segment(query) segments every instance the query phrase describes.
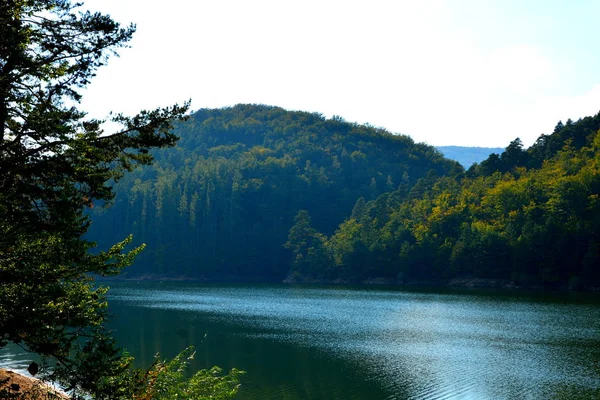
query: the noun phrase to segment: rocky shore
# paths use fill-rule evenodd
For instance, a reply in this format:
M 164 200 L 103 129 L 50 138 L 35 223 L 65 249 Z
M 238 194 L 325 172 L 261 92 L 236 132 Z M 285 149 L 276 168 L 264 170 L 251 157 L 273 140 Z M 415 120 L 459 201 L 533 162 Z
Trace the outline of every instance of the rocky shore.
M 17 372 L 5 369 L 0 369 L 0 399 L 35 400 L 69 400 L 69 396 L 57 389 L 38 379 L 21 374 Z

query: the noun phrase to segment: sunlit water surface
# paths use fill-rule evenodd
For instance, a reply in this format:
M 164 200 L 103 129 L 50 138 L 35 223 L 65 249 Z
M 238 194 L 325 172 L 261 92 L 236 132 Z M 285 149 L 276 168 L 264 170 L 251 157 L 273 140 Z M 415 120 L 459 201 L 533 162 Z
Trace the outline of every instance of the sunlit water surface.
M 597 295 L 549 294 L 516 292 L 340 288 L 274 285 L 216 285 L 169 283 L 113 283 L 109 298 L 110 324 L 120 345 L 128 349 L 140 365 L 148 367 L 157 351 L 164 357 L 171 357 L 191 344 L 198 351 L 191 368 L 198 369 L 218 365 L 226 369 L 233 367 L 246 370 L 238 399 L 600 399 L 600 302 Z M 0 365 L 24 368 L 26 356 L 13 348 L 0 354 Z
M 199 350 L 195 368 L 219 365 L 225 368 L 237 367 L 247 371 L 239 399 L 577 399 L 600 398 L 600 304 L 592 297 L 533 295 L 520 292 L 475 292 L 384 290 L 380 289 L 242 285 L 230 286 L 175 284 L 117 284 L 111 292 L 111 311 L 116 317 L 112 323 L 120 343 L 147 365 L 156 351 L 170 357 L 189 344 Z

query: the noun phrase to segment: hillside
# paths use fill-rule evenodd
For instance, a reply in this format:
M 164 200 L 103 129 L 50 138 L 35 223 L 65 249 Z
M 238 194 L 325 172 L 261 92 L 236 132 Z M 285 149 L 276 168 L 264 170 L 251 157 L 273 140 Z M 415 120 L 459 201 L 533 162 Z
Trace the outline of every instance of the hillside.
M 294 253 L 293 279 L 318 279 L 359 281 L 381 278 L 394 282 L 427 281 L 446 282 L 452 279 L 490 279 L 512 285 L 564 288 L 600 288 L 600 127 L 600 126 L 600 114 L 574 122 L 560 123 L 551 135 L 542 135 L 535 145 L 525 150 L 517 138 L 500 155 L 494 154 L 462 175 L 436 177 L 428 176 L 417 183 L 410 192 L 396 191 L 383 194 L 373 201 L 358 200 L 351 215 L 339 226 L 334 235 L 328 236 L 313 227 L 309 214 L 299 213 L 294 227 L 290 232 L 288 246 Z
M 111 208 L 95 207 L 90 237 L 103 247 L 132 232 L 136 243 L 146 242 L 148 247 L 128 271 L 130 275 L 155 274 L 214 279 L 240 279 L 281 280 L 290 272 L 291 252 L 284 246 L 298 210 L 306 210 L 312 217 L 317 229 L 326 234 L 333 234 L 337 226 L 350 215 L 358 197 L 371 200 L 386 192 L 395 191 L 408 192 L 424 176 L 440 176 L 463 173 L 463 169 L 458 163 L 445 159 L 434 147 L 415 143 L 408 136 L 394 135 L 381 129 L 346 122 L 339 118 L 327 119 L 319 114 L 287 111 L 281 108 L 255 105 L 239 105 L 230 108 L 196 111 L 186 123 L 179 124 L 174 132 L 181 137 L 177 147 L 157 152 L 155 165 L 133 172 L 116 185 L 116 202 Z

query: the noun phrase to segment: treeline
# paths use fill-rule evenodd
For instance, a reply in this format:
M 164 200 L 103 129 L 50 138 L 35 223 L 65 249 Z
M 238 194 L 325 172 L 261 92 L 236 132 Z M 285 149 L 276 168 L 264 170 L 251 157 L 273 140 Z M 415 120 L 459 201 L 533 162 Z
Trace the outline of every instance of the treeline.
M 358 198 L 374 200 L 384 193 L 396 191 L 415 193 L 424 189 L 421 179 L 426 176 L 443 176 L 464 173 L 463 167 L 445 158 L 433 147 L 415 143 L 407 136 L 391 134 L 382 129 L 345 122 L 339 116 L 328 120 L 319 114 L 287 111 L 276 107 L 249 105 L 238 105 L 230 108 L 197 111 L 185 122 L 178 125 L 174 131 L 181 139 L 176 147 L 156 152 L 154 165 L 128 174 L 115 188 L 117 202 L 108 208 L 96 205 L 89 237 L 103 247 L 132 233 L 136 242 L 149 245 L 133 266 L 126 271 L 129 275 L 153 274 L 228 279 L 282 280 L 289 274 L 293 254 L 284 246 L 298 210 L 305 210 L 312 216 L 314 228 L 330 236 L 350 214 Z
M 314 227 L 310 212 L 299 211 L 285 245 L 293 254 L 292 279 L 339 279 L 359 281 L 377 277 L 403 281 L 444 281 L 458 277 L 505 279 L 521 285 L 538 285 L 575 288 L 600 286 L 600 114 L 573 122 L 559 123 L 552 135 L 543 135 L 526 151 L 517 138 L 500 154 L 495 154 L 462 174 L 436 177 L 433 172 L 420 179 L 410 191 L 403 188 L 382 194 L 373 200 L 359 198 L 351 214 L 337 229 L 333 235 L 327 236 Z
M 134 275 L 153 274 L 229 280 L 330 280 L 361 281 L 380 278 L 390 281 L 444 281 L 459 277 L 502 279 L 520 284 L 559 287 L 600 286 L 600 208 L 599 147 L 600 115 L 558 124 L 551 135 L 543 135 L 527 150 L 517 138 L 501 153 L 492 155 L 465 171 L 458 163 L 446 159 L 434 148 L 373 127 L 348 123 L 339 118 L 327 119 L 318 114 L 286 111 L 278 107 L 239 105 L 231 108 L 196 111 L 187 122 L 179 124 L 174 132 L 181 137 L 178 147 L 157 152 L 155 165 L 130 174 L 116 186 L 117 201 L 111 208 L 95 207 L 90 237 L 103 245 L 133 232 L 136 242 L 149 245 L 127 274 Z

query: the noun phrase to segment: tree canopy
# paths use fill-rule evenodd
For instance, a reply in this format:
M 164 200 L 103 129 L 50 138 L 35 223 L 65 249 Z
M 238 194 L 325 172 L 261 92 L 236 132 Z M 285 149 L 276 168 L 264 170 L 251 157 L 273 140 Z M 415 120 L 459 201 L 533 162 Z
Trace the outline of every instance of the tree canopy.
M 407 136 L 392 134 L 382 129 L 345 122 L 339 117 L 328 119 L 319 114 L 285 110 L 279 107 L 240 104 L 230 108 L 197 110 L 186 122 L 177 124 L 175 131 L 181 138 L 177 146 L 155 154 L 156 162 L 125 177 L 116 188 L 118 195 L 115 204 L 107 209 L 95 207 L 90 235 L 101 244 L 104 237 L 121 236 L 129 232 L 149 246 L 128 272 L 135 275 L 174 276 L 225 280 L 232 279 L 280 281 L 289 273 L 292 256 L 284 246 L 295 217 L 301 209 L 311 215 L 313 228 L 330 235 L 350 212 L 359 196 L 371 201 L 382 193 L 399 189 L 407 191 L 424 175 L 441 176 L 465 171 L 458 163 L 445 159 L 434 147 L 416 143 Z
M 398 191 L 383 194 L 369 202 L 359 199 L 353 212 L 329 238 L 324 239 L 326 249 L 318 261 L 330 277 L 359 281 L 382 277 L 394 282 L 446 282 L 454 278 L 472 277 L 500 280 L 526 286 L 545 286 L 555 288 L 594 288 L 600 285 L 599 223 L 600 165 L 600 114 L 564 125 L 559 123 L 553 134 L 542 136 L 534 146 L 526 150 L 517 138 L 500 155 L 494 154 L 464 174 L 422 178 L 408 194 Z M 320 276 L 304 266 L 296 275 Z
M 149 149 L 174 145 L 177 138 L 171 131 L 172 121 L 183 116 L 189 104 L 143 111 L 133 116 L 114 114 L 109 119 L 122 128 L 114 132 L 104 132 L 102 120 L 88 118 L 79 105 L 83 90 L 101 66 L 130 40 L 135 30 L 134 24 L 123 27 L 106 15 L 80 10 L 80 5 L 66 0 L 5 0 L 0 5 L 0 348 L 10 341 L 55 363 L 51 375 L 76 397 L 83 393 L 99 398 L 133 398 L 127 390 L 133 390 L 134 373 L 129 372 L 130 359 L 123 357 L 104 328 L 106 288 L 94 286 L 90 274 L 113 275 L 129 264 L 143 246 L 124 253 L 124 248 L 130 239 L 124 234 L 121 242 L 101 252 L 90 253 L 93 243 L 83 238 L 89 227 L 87 212 L 97 201 L 110 202 L 114 196 L 112 185 L 137 165 L 146 165 L 153 161 Z
M 276 107 L 240 105 L 222 110 L 200 110 L 175 128 L 182 138 L 178 146 L 157 154 L 157 163 L 127 176 L 117 187 L 120 200 L 110 209 L 94 208 L 92 236 L 98 238 L 131 231 L 152 245 L 153 250 L 142 256 L 130 270 L 133 274 L 173 275 L 212 279 L 275 280 L 285 279 L 362 281 L 381 278 L 391 282 L 442 282 L 465 277 L 493 279 L 519 285 L 581 288 L 599 286 L 597 223 L 597 133 L 600 128 L 600 114 L 559 125 L 551 135 L 544 135 L 528 149 L 516 138 L 505 149 L 465 171 L 428 146 L 413 143 L 411 138 L 314 114 L 286 111 Z

